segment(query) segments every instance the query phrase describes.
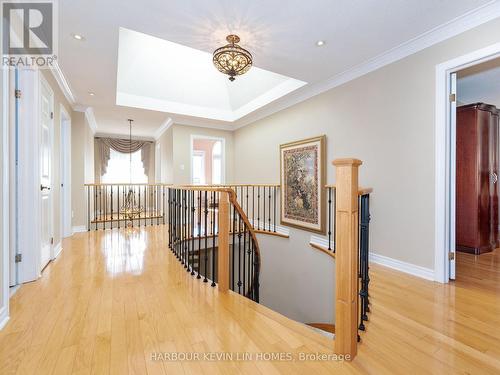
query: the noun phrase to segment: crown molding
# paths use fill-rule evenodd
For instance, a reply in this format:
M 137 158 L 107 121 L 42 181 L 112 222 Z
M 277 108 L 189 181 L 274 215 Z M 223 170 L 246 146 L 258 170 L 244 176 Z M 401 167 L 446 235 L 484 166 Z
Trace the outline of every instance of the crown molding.
M 94 136 L 97 132 L 97 124 L 95 119 L 94 112 L 92 107 L 89 107 L 85 112 L 85 116 L 88 122 L 90 128 Z
M 71 107 L 75 106 L 76 102 L 75 98 L 70 87 L 68 82 L 65 77 L 57 61 L 55 61 L 53 69 L 51 69 L 51 71 L 54 77 L 65 97 L 69 103 Z
M 234 131 L 320 94 L 358 78 L 411 55 L 490 21 L 500 17 L 500 1 L 492 0 L 484 5 L 468 12 L 456 18 L 434 28 L 375 57 L 348 69 L 324 81 L 304 86 L 262 107 L 234 122 L 212 120 L 183 115 L 173 115 L 154 133 L 154 138 L 158 139 L 172 124 L 216 129 L 230 131 Z M 75 111 L 85 112 L 90 125 L 95 134 L 97 128 L 95 118 L 91 107 L 77 105 L 68 83 L 58 64 L 52 72 L 65 96 L 72 105 Z M 165 127 L 169 119 L 173 123 Z
M 155 133 L 154 136 L 155 141 L 158 141 L 159 139 L 163 134 L 166 131 L 173 125 L 173 121 L 170 117 L 165 120 L 165 121 Z
M 474 28 L 499 17 L 500 17 L 500 1 L 494 0 L 486 4 L 432 29 L 377 56 L 353 67 L 326 80 L 315 84 L 308 85 L 260 109 L 235 122 L 234 131 L 268 116 L 353 80 L 413 54 Z

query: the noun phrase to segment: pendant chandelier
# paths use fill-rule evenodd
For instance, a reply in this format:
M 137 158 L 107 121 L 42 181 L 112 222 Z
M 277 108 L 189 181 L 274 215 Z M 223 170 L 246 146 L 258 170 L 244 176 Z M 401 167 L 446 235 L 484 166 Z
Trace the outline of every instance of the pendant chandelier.
M 252 56 L 250 52 L 237 45 L 240 40 L 239 36 L 231 34 L 226 37 L 228 44 L 215 50 L 213 54 L 213 63 L 218 70 L 223 73 L 229 75 L 229 81 L 235 81 L 235 76 L 244 74 L 251 68 L 253 61 Z
M 128 118 L 129 126 L 129 157 L 130 179 L 130 186 L 128 191 L 125 197 L 124 202 L 121 208 L 120 207 L 120 211 L 127 219 L 127 226 L 132 228 L 133 224 L 133 219 L 140 216 L 143 211 L 142 207 L 137 204 L 135 191 L 132 186 L 132 124 L 133 120 Z

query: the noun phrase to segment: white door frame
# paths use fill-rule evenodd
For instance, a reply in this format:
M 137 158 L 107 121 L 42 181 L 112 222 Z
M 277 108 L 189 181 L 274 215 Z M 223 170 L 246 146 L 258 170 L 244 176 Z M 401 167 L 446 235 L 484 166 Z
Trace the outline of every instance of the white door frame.
M 71 213 L 72 209 L 71 202 L 71 118 L 68 112 L 62 104 L 60 104 L 59 118 L 60 120 L 59 127 L 60 125 L 60 181 L 61 185 L 60 194 L 60 242 L 64 238 L 72 236 Z
M 435 153 L 436 157 L 435 166 L 435 253 L 434 276 L 435 281 L 443 283 L 449 282 L 450 269 L 449 254 L 451 239 L 454 235 L 455 204 L 450 201 L 454 195 L 455 183 L 454 173 L 452 173 L 452 165 L 454 152 L 456 145 L 451 139 L 453 133 L 451 127 L 451 118 L 449 102 L 449 98 L 451 79 L 451 74 L 468 67 L 500 57 L 500 42 L 492 45 L 442 63 L 436 66 L 435 129 Z
M 2 283 L 3 287 L 0 291 L 2 297 L 0 307 L 0 331 L 9 320 L 9 285 L 10 263 L 10 231 L 9 226 L 10 218 L 9 216 L 10 212 L 9 208 L 10 204 L 9 193 L 10 153 L 9 146 L 10 100 L 11 102 L 10 88 L 10 72 L 7 68 L 2 70 L 2 101 L 1 105 L 2 111 L 1 127 L 2 139 L 2 169 L 1 180 L 2 188 L 1 207 L 2 211 L 1 241 L 1 247 L 0 256 L 2 260 Z
M 218 141 L 222 141 L 222 184 L 226 183 L 226 149 L 225 138 L 221 137 L 201 135 L 197 135 L 191 134 L 190 141 L 190 166 L 189 177 L 192 184 L 193 158 L 193 153 L 194 149 L 193 144 L 196 139 L 205 139 Z
M 49 234 L 52 239 L 50 246 L 49 255 L 50 253 L 49 261 L 55 258 L 54 249 L 55 245 L 54 232 L 54 189 L 55 183 L 54 164 L 54 106 L 55 100 L 54 91 L 41 72 L 38 73 L 39 80 L 38 101 L 37 116 L 38 120 L 37 125 L 39 127 L 41 123 L 41 108 L 40 103 L 41 91 L 42 85 L 51 95 L 51 110 L 52 114 L 50 124 L 50 133 L 49 137 L 51 161 L 50 168 L 50 182 L 51 186 L 49 208 Z M 40 189 L 38 192 L 38 202 L 40 211 L 39 220 L 43 220 L 41 215 L 42 211 L 42 202 Z M 39 146 L 36 161 L 39 165 L 40 161 L 40 148 Z M 41 246 L 41 229 L 40 231 L 39 243 Z M 37 177 L 40 179 L 40 170 Z M 39 189 L 40 180 L 37 185 Z M 39 221 L 37 226 L 41 226 Z M 41 140 L 40 135 L 38 140 Z

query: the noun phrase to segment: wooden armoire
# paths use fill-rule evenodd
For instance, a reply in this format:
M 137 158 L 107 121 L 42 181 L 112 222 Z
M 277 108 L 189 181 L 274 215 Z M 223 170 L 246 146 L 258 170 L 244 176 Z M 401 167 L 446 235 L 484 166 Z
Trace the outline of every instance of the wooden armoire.
M 476 254 L 492 251 L 499 246 L 499 209 L 498 205 L 499 169 L 499 112 L 495 106 L 482 103 L 477 103 L 458 107 L 456 123 L 456 250 Z

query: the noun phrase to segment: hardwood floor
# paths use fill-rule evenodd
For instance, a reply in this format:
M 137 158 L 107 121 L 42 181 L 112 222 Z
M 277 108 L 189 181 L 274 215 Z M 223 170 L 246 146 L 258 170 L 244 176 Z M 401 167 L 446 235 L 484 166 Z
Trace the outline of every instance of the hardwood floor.
M 455 374 L 500 374 L 500 310 L 499 277 L 500 253 L 496 252 L 476 257 L 466 254 L 458 254 L 457 281 L 448 285 L 433 283 L 375 265 L 371 267 L 371 294 L 372 310 L 366 332 L 362 334 L 359 354 L 353 362 L 315 361 L 180 361 L 152 360 L 153 353 L 189 352 L 274 353 L 279 352 L 292 353 L 297 360 L 299 353 L 332 353 L 332 341 L 307 327 L 233 293 L 219 295 L 217 290 L 188 275 L 166 246 L 166 230 L 163 226 L 144 229 L 131 235 L 114 230 L 78 234 L 64 241 L 62 255 L 47 267 L 41 280 L 24 285 L 11 299 L 11 320 L 0 334 L 0 374 L 203 374 L 325 374 L 334 373 Z

